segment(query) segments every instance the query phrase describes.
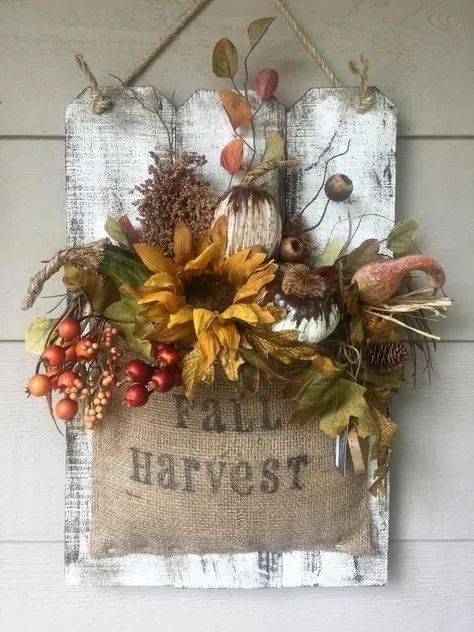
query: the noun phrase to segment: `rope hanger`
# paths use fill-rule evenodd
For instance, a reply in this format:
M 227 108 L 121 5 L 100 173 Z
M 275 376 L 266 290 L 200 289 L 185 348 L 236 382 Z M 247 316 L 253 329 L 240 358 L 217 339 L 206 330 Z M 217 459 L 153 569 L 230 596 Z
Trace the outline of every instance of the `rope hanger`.
M 123 82 L 124 87 L 131 85 L 135 80 L 149 65 L 155 59 L 163 52 L 179 33 L 211 0 L 196 0 L 195 4 L 183 14 L 173 29 L 157 44 L 151 48 Z M 284 0 L 273 0 L 276 6 L 285 18 L 298 38 L 316 62 L 332 86 L 336 88 L 342 88 L 343 84 L 331 69 L 322 54 L 306 35 L 285 4 Z M 352 60 L 349 65 L 350 70 L 359 78 L 359 92 L 356 101 L 357 108 L 363 112 L 368 111 L 374 104 L 375 98 L 372 90 L 368 84 L 368 73 L 369 61 L 361 54 L 359 63 Z M 86 76 L 90 84 L 91 90 L 91 107 L 96 114 L 100 114 L 113 107 L 113 102 L 101 89 L 95 77 L 85 60 L 82 54 L 78 53 L 74 55 L 79 66 Z

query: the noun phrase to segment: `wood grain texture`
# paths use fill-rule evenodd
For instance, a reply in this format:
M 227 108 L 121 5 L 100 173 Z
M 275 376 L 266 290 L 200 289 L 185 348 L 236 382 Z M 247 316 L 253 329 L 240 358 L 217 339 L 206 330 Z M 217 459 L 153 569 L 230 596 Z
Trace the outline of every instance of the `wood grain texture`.
M 124 632 L 137 629 L 143 632 L 188 632 L 191 626 L 194 632 L 240 632 L 244 627 L 247 632 L 272 632 L 293 627 L 303 632 L 333 632 L 337 630 L 373 632 L 399 632 L 406 629 L 415 632 L 470 632 L 474 624 L 474 598 L 472 590 L 474 579 L 474 542 L 431 543 L 408 542 L 393 544 L 391 551 L 392 574 L 390 587 L 385 589 L 367 588 L 326 589 L 320 592 L 310 589 L 267 591 L 175 591 L 168 589 L 153 590 L 137 587 L 107 589 L 86 587 L 72 588 L 62 584 L 62 544 L 1 544 L 0 549 L 2 560 L 2 589 L 0 593 L 2 628 L 9 632 L 61 632 L 66 628 L 78 632 L 101 630 Z
M 232 137 L 232 130 L 216 90 L 199 90 L 177 111 L 151 88 L 138 88 L 133 92 L 109 88 L 107 92 L 115 106 L 100 117 L 91 112 L 87 90 L 66 109 L 66 197 L 68 240 L 69 244 L 81 244 L 104 236 L 103 225 L 107 215 L 122 215 L 130 204 L 134 184 L 143 180 L 150 148 L 163 155 L 170 151 L 175 134 L 177 151 L 193 151 L 206 156 L 209 160 L 202 168 L 202 175 L 221 193 L 228 188 L 228 176 L 219 163 L 220 148 Z M 177 555 L 169 557 L 144 555 L 97 559 L 90 555 L 89 542 L 92 483 L 92 437 L 75 422 L 67 426 L 65 532 L 66 554 L 66 580 L 71 584 L 167 585 L 209 588 L 304 586 L 382 585 L 386 583 L 388 538 L 388 496 L 370 497 L 374 555 L 360 557 L 323 551 L 258 552 L 230 555 Z M 369 204 L 377 205 L 377 219 L 371 222 L 371 236 L 384 237 L 380 217 L 391 225 L 395 215 L 395 174 L 396 110 L 381 92 L 375 91 L 375 103 L 370 112 L 360 113 L 355 106 L 357 91 L 349 88 L 311 89 L 288 113 L 274 98 L 264 102 L 254 123 L 257 161 L 262 156 L 268 131 L 275 130 L 286 136 L 288 156 L 299 161 L 298 175 L 291 174 L 283 199 L 282 177 L 274 173 L 268 180 L 269 189 L 282 201 L 282 213 L 295 214 L 303 203 L 307 206 L 308 225 L 312 226 L 323 211 L 308 203 L 324 178 L 322 164 L 313 165 L 315 158 L 342 152 L 341 148 L 352 143 L 352 150 L 346 153 L 344 163 L 360 188 L 344 207 L 353 223 Z M 342 222 L 318 220 L 318 240 L 326 241 L 333 236 L 345 241 L 347 234 Z M 367 472 L 368 480 L 372 480 L 376 466 L 372 463 Z M 365 223 L 354 242 L 367 236 Z M 153 100 L 157 102 L 159 114 L 153 113 Z M 341 167 L 334 161 L 329 174 Z
M 471 434 L 474 393 L 470 387 L 474 382 L 474 344 L 442 343 L 435 357 L 436 374 L 431 388 L 426 380 L 421 380 L 415 392 L 409 382 L 394 400 L 393 415 L 399 424 L 399 434 L 395 447 L 391 494 L 392 503 L 390 534 L 393 540 L 474 539 L 474 480 L 469 474 L 474 456 L 474 442 L 463 440 Z M 63 540 L 64 481 L 64 439 L 57 434 L 42 400 L 26 399 L 22 388 L 34 366 L 34 356 L 25 352 L 21 343 L 1 343 L 0 375 L 5 376 L 1 394 L 4 412 L 0 419 L 0 433 L 7 440 L 0 442 L 0 459 L 2 466 L 0 540 Z
M 398 181 L 396 206 L 398 217 L 414 217 L 420 225 L 419 240 L 423 251 L 439 260 L 445 268 L 448 277 L 447 292 L 457 300 L 446 321 L 435 326 L 446 340 L 474 340 L 474 276 L 466 272 L 474 266 L 474 217 L 471 209 L 474 196 L 474 140 L 431 140 L 407 139 L 398 141 L 397 156 Z M 0 224 L 4 234 L 9 236 L 0 250 L 0 268 L 9 272 L 0 274 L 0 286 L 4 300 L 0 302 L 0 339 L 22 339 L 26 324 L 34 314 L 54 307 L 55 301 L 41 299 L 33 311 L 23 313 L 10 308 L 20 304 L 28 279 L 52 253 L 63 246 L 65 239 L 64 216 L 64 145 L 62 141 L 0 141 L 0 189 L 3 207 Z M 44 294 L 57 294 L 61 288 L 59 278 Z M 129 205 L 124 208 L 133 215 L 135 209 Z
M 452 0 L 448 3 L 437 0 L 320 0 L 317 4 L 305 0 L 292 0 L 290 8 L 308 34 L 325 54 L 330 64 L 346 85 L 355 85 L 356 81 L 346 63 L 362 51 L 371 60 L 370 81 L 400 106 L 401 134 L 474 134 L 471 105 L 474 99 L 474 4 L 469 0 Z M 150 47 L 168 32 L 191 1 L 171 2 L 163 0 L 54 0 L 44 3 L 33 0 L 3 0 L 1 9 L 0 32 L 0 57 L 2 61 L 2 104 L 0 108 L 0 134 L 63 134 L 63 109 L 85 86 L 85 80 L 70 54 L 82 50 L 101 84 L 110 85 L 110 73 L 124 78 Z M 271 1 L 257 3 L 253 0 L 214 0 L 139 80 L 139 85 L 154 85 L 170 98 L 176 89 L 176 103 L 183 103 L 196 89 L 219 86 L 211 73 L 210 57 L 213 44 L 223 35 L 232 38 L 241 51 L 247 47 L 246 25 L 253 19 L 267 15 L 279 16 L 268 36 L 255 53 L 251 66 L 252 73 L 262 66 L 274 66 L 281 75 L 280 100 L 288 106 L 313 85 L 328 86 L 327 81 Z

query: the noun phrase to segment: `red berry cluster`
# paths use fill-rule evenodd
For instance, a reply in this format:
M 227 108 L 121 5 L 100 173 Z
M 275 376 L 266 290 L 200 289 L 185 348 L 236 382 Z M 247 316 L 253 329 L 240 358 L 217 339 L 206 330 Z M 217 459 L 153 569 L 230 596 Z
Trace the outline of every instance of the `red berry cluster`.
M 140 407 L 146 404 L 152 392 L 164 393 L 181 384 L 181 372 L 179 366 L 181 359 L 179 353 L 173 344 L 153 343 L 152 348 L 152 353 L 156 361 L 154 366 L 140 359 L 134 359 L 127 362 L 123 368 L 123 374 L 126 380 L 133 383 L 126 389 L 123 402 L 125 406 Z
M 55 344 L 48 344 L 43 350 L 36 375 L 30 378 L 26 389 L 29 395 L 39 397 L 46 396 L 52 407 L 52 392 L 57 391 L 62 395 L 53 408 L 56 417 L 65 421 L 70 421 L 78 414 L 79 402 L 84 403 L 84 426 L 90 428 L 103 419 L 105 409 L 112 394 L 110 388 L 122 386 L 117 377 L 119 370 L 118 362 L 122 354 L 119 348 L 113 345 L 113 339 L 118 333 L 117 329 L 106 324 L 103 318 L 89 317 L 80 320 L 71 316 L 65 316 L 48 338 Z M 87 327 L 87 334 L 83 333 Z

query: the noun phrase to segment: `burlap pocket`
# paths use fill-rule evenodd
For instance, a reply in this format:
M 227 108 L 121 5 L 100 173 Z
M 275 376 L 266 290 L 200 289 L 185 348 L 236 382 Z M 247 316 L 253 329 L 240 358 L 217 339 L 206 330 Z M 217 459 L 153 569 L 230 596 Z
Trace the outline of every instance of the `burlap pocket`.
M 260 395 L 239 397 L 232 386 L 222 380 L 211 386 L 202 386 L 193 402 L 188 402 L 178 388 L 165 395 L 152 396 L 146 408 L 127 409 L 114 402 L 106 421 L 94 431 L 91 539 L 91 555 L 98 557 L 136 553 L 169 554 L 237 553 L 254 551 L 321 550 L 345 551 L 355 555 L 371 553 L 370 522 L 366 477 L 349 474 L 343 478 L 334 467 L 334 443 L 312 424 L 299 429 L 289 428 L 286 423 L 291 414 L 292 404 L 282 400 L 277 386 L 266 386 Z

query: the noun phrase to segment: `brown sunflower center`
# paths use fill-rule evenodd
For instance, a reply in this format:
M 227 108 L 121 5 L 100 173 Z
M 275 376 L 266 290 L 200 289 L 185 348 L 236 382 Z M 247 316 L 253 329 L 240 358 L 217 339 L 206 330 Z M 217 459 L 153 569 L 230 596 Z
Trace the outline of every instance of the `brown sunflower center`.
M 196 308 L 205 308 L 214 311 L 222 312 L 232 304 L 235 293 L 235 289 L 231 283 L 225 279 L 219 276 L 206 274 L 193 279 L 188 286 L 186 292 L 186 302 Z

